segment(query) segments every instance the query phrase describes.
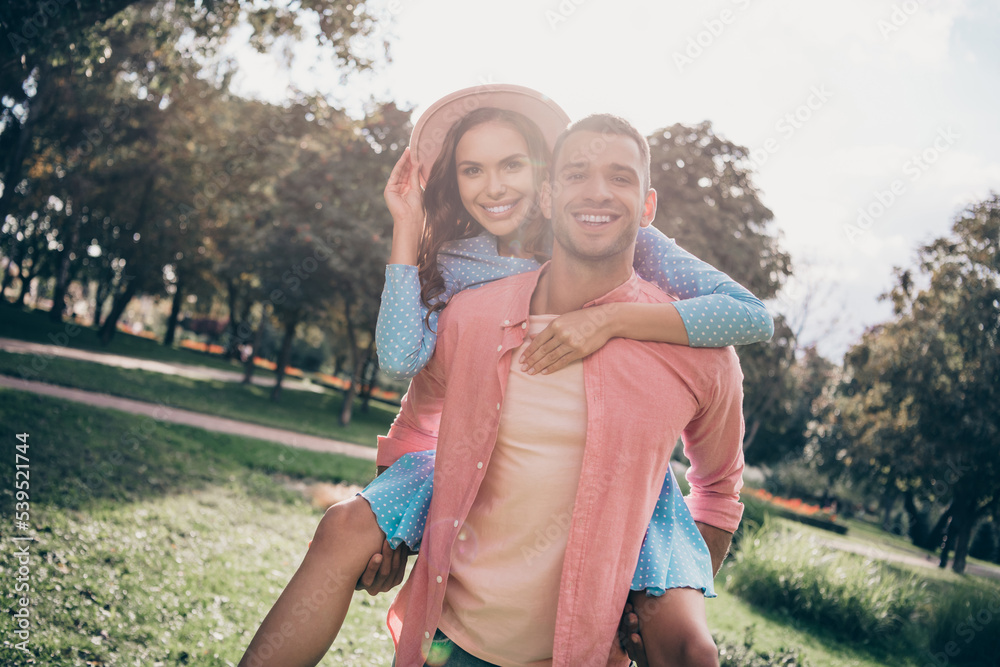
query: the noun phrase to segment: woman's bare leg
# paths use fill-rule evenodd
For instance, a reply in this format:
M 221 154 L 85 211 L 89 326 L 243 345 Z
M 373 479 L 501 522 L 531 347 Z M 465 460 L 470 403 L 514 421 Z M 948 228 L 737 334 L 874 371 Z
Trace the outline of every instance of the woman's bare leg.
M 240 662 L 238 667 L 311 667 L 317 664 L 329 649 L 343 624 L 359 577 L 364 573 L 370 558 L 381 549 L 385 536 L 379 527 L 367 501 L 359 495 L 328 508 L 318 526 L 309 549 L 299 567 L 263 621 Z
M 649 667 L 719 667 L 717 647 L 708 628 L 704 596 L 701 590 L 688 588 L 667 589 L 662 597 L 647 596 L 643 591 L 630 591 L 629 599 L 639 619 L 640 632 Z

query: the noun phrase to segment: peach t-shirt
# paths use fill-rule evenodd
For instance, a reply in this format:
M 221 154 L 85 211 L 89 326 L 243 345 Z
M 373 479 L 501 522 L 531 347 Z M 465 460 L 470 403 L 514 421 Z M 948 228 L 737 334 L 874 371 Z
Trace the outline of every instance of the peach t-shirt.
M 520 370 L 519 357 L 530 341 L 529 337 L 513 355 L 497 439 L 483 483 L 455 543 L 439 627 L 447 636 L 471 655 L 504 667 L 538 667 L 551 664 L 560 581 L 572 513 L 582 465 L 587 423 L 582 361 L 577 361 L 555 373 L 528 375 Z M 530 316 L 529 330 L 533 336 L 542 330 L 555 315 Z

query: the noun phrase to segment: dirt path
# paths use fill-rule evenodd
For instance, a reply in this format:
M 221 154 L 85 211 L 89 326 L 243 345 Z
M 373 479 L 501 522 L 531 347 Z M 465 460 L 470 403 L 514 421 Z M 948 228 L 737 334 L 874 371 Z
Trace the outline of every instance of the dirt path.
M 164 362 L 124 356 L 108 353 L 82 350 L 55 345 L 35 343 L 0 337 L 0 350 L 13 353 L 49 356 L 98 363 L 122 368 L 142 370 L 185 377 L 198 380 L 215 380 L 227 382 L 242 382 L 243 376 L 242 372 L 210 368 L 173 362 Z M 286 376 L 283 382 L 283 388 L 323 393 L 324 389 L 314 384 Z M 253 377 L 253 384 L 272 387 L 275 382 L 273 377 Z
M 826 537 L 818 539 L 820 544 L 827 547 L 857 554 L 870 558 L 886 561 L 897 562 L 920 567 L 936 568 L 938 564 L 937 558 L 924 557 L 914 554 L 907 554 L 892 546 L 882 547 L 875 543 L 867 543 L 863 544 L 853 541 Z M 966 574 L 991 578 L 1000 580 L 1000 566 L 983 565 L 967 561 Z
M 180 409 L 167 406 L 59 386 L 0 375 L 0 387 L 46 395 L 103 408 L 113 409 L 133 414 L 147 416 L 158 421 L 189 425 L 208 430 L 274 442 L 293 447 L 338 454 L 375 461 L 376 449 L 351 443 L 293 432 Z

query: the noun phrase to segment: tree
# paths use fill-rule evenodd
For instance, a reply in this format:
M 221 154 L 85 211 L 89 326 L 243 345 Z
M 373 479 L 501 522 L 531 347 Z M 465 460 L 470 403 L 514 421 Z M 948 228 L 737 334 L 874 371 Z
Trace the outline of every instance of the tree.
M 680 246 L 723 271 L 762 299 L 773 298 L 792 271 L 789 255 L 780 248 L 780 237 L 769 228 L 774 214 L 761 202 L 750 171 L 747 150 L 716 135 L 708 121 L 692 127 L 677 124 L 657 131 L 648 136 L 651 153 L 651 184 L 658 193 L 658 207 L 654 225 L 677 241 Z M 772 460 L 779 450 L 771 445 L 755 445 L 762 425 L 769 424 L 778 431 L 791 417 L 798 399 L 793 371 L 797 363 L 798 346 L 794 333 L 779 316 L 775 322 L 775 336 L 769 343 L 737 347 L 745 378 L 744 410 L 748 426 L 745 444 L 752 455 L 763 454 L 760 460 Z
M 179 87 L 194 78 L 205 62 L 210 62 L 235 25 L 249 24 L 252 28 L 251 44 L 261 51 L 271 48 L 276 38 L 285 35 L 301 38 L 307 36 L 305 16 L 315 17 L 319 32 L 310 36 L 327 46 L 346 73 L 370 67 L 373 61 L 364 55 L 363 41 L 373 32 L 374 21 L 363 2 L 351 4 L 306 0 L 294 4 L 226 0 L 137 3 L 133 0 L 80 0 L 76 2 L 6 3 L 0 8 L 0 23 L 7 37 L 0 42 L 0 178 L 4 185 L 0 198 L 0 226 L 4 231 L 0 247 L 14 246 L 7 221 L 9 212 L 18 214 L 19 198 L 32 185 L 31 166 L 39 161 L 39 152 L 50 147 L 48 161 L 61 160 L 83 167 L 87 157 L 78 154 L 96 141 L 106 147 L 117 142 L 120 125 L 130 125 L 128 112 L 145 103 L 164 104 L 179 99 Z M 55 266 L 57 298 L 65 291 L 83 219 L 77 213 L 60 228 L 60 257 Z M 217 70 L 213 84 L 223 90 L 232 72 L 223 67 Z M 116 113 L 126 111 L 125 123 Z M 83 205 L 68 209 L 82 213 Z M 105 105 L 91 103 L 103 97 Z
M 832 427 L 826 435 L 836 440 L 844 466 L 857 475 L 872 476 L 879 486 L 947 507 L 942 523 L 947 525 L 941 565 L 945 567 L 952 543 L 955 550 L 953 570 L 963 573 L 971 536 L 977 520 L 996 511 L 1000 498 L 1000 252 L 1000 196 L 994 196 L 969 208 L 957 217 L 950 236 L 936 240 L 918 250 L 918 272 L 897 269 L 897 284 L 886 297 L 893 302 L 894 319 L 867 332 L 846 356 L 844 372 L 831 413 Z
M 654 225 L 673 238 L 685 249 L 724 271 L 762 299 L 773 298 L 792 271 L 790 257 L 780 247 L 780 236 L 768 229 L 774 215 L 760 200 L 748 168 L 748 150 L 716 135 L 708 121 L 692 127 L 677 124 L 657 131 L 648 137 L 651 153 L 651 184 L 657 191 L 659 204 Z

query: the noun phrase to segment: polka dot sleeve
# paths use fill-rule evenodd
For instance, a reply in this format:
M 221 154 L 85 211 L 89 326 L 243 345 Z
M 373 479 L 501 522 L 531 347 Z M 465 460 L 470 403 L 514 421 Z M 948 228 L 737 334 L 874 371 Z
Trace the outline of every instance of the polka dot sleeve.
M 421 301 L 417 266 L 391 264 L 386 266 L 386 277 L 376 329 L 376 343 L 380 369 L 388 377 L 395 380 L 410 380 L 426 365 L 433 353 L 436 343 L 437 311 L 426 318 L 428 309 Z M 539 265 L 533 260 L 499 256 L 496 249 L 496 237 L 487 234 L 451 242 L 444 245 L 438 256 L 438 264 L 445 282 L 445 291 L 436 298 L 446 302 L 455 294 L 465 289 L 478 287 L 504 277 L 537 269 Z
M 394 380 L 404 380 L 412 378 L 424 367 L 432 355 L 436 342 L 436 329 L 437 313 L 432 313 L 428 323 L 426 316 L 428 309 L 421 303 L 418 270 L 415 265 L 391 264 L 386 266 L 386 276 L 376 328 L 376 344 L 380 370 L 388 377 Z
M 745 288 L 720 271 L 679 247 L 674 240 L 651 226 L 640 229 L 635 253 L 635 268 L 638 274 L 680 300 L 674 303 L 686 329 L 691 347 L 721 347 L 769 340 L 773 334 L 773 320 L 762 302 Z

